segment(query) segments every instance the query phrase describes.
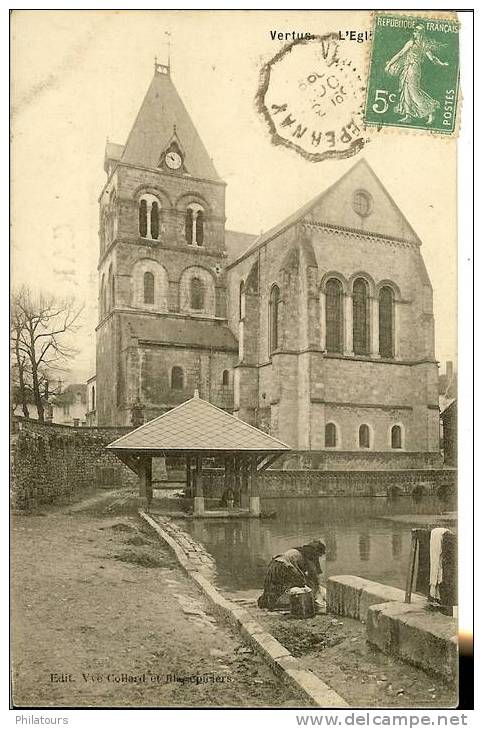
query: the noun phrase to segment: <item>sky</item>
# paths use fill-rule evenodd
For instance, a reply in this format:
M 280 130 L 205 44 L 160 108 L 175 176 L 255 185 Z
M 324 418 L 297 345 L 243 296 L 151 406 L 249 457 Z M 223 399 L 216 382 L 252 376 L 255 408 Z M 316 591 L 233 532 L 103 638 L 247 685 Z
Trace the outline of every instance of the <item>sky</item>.
M 370 29 L 369 12 L 261 11 L 123 11 L 14 11 L 12 23 L 12 199 L 12 273 L 14 285 L 24 284 L 74 298 L 85 305 L 76 342 L 79 351 L 68 379 L 82 383 L 95 371 L 95 328 L 97 316 L 98 199 L 106 177 L 102 166 L 106 139 L 124 144 L 152 77 L 154 58 L 167 62 L 167 32 L 171 33 L 170 61 L 172 79 L 222 179 L 226 182 L 226 228 L 257 234 L 275 224 L 340 178 L 363 154 L 423 242 L 421 250 L 433 285 L 437 360 L 456 362 L 457 342 L 456 314 L 457 290 L 456 140 L 400 130 L 373 131 L 362 153 L 349 159 L 309 162 L 292 150 L 272 145 L 267 127 L 256 110 L 254 100 L 261 68 L 284 44 L 271 39 L 270 30 L 309 32 L 320 35 L 345 28 Z M 357 66 L 364 69 L 368 56 L 367 44 L 351 43 L 343 48 Z

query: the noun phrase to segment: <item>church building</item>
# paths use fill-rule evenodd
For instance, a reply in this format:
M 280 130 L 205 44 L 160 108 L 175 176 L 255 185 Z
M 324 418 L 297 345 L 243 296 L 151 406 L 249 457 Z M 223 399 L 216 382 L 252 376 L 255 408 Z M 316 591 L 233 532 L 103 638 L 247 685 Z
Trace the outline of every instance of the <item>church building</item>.
M 125 145 L 107 143 L 104 163 L 107 179 L 100 197 L 99 318 L 97 329 L 97 425 L 131 425 L 139 415 L 146 421 L 189 399 L 197 388 L 201 397 L 281 439 L 296 451 L 318 453 L 335 468 L 347 468 L 356 458 L 359 467 L 426 467 L 439 464 L 438 368 L 434 353 L 434 323 L 431 285 L 421 254 L 421 241 L 367 162 L 362 158 L 336 183 L 272 229 L 258 237 L 225 230 L 225 183 L 221 180 L 173 84 L 169 67 L 156 63 L 154 76 Z

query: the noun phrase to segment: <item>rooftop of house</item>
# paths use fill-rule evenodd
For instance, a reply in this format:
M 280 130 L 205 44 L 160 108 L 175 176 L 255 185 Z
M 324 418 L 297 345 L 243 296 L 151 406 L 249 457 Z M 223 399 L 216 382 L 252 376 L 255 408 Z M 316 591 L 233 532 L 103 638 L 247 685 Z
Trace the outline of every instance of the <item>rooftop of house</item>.
M 78 400 L 84 404 L 87 402 L 87 388 L 86 384 L 72 384 L 65 387 L 63 391 L 55 396 L 53 400 L 53 405 L 60 406 L 73 404 Z

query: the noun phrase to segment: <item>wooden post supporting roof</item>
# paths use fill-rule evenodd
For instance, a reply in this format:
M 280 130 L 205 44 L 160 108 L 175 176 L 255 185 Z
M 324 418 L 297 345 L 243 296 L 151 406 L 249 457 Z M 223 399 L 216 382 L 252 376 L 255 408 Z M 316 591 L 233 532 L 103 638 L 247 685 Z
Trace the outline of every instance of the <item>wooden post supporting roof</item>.
M 192 498 L 192 477 L 191 464 L 192 460 L 190 455 L 186 455 L 186 498 Z
M 249 496 L 249 510 L 251 515 L 256 516 L 260 516 L 260 505 L 259 486 L 257 472 L 257 463 L 258 459 L 256 455 L 252 455 L 250 461 L 248 478 L 249 480 L 249 486 L 248 490 Z
M 140 496 L 144 496 L 146 499 L 148 510 L 151 504 L 153 495 L 152 476 L 152 456 L 144 456 L 141 461 L 139 472 L 140 487 L 139 492 Z
M 119 459 L 139 476 L 142 492 L 149 499 L 152 495 L 152 459 L 166 456 L 186 458 L 186 494 L 194 499 L 194 515 L 204 515 L 204 501 L 202 463 L 204 458 L 225 459 L 224 492 L 231 491 L 241 505 L 255 515 L 260 514 L 260 500 L 257 475 L 270 466 L 277 457 L 291 450 L 286 444 L 200 398 L 196 393 L 193 398 L 122 436 L 107 446 L 108 452 L 115 454 Z M 193 471 L 194 461 L 197 467 Z
M 203 460 L 201 455 L 197 455 L 196 458 L 195 484 L 194 507 L 194 515 L 200 515 L 204 513 L 204 506 L 203 483 L 202 460 Z

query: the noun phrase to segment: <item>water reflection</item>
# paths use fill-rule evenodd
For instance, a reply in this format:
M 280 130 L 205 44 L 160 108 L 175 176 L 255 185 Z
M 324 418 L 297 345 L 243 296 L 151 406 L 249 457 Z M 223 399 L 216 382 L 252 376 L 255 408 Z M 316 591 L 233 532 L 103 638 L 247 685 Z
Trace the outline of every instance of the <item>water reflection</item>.
M 370 537 L 369 533 L 366 532 L 359 535 L 359 554 L 360 560 L 365 562 L 369 561 L 370 557 L 370 552 L 371 544 Z
M 410 543 L 410 525 L 379 518 L 383 516 L 414 513 L 439 513 L 450 508 L 449 504 L 427 496 L 418 501 L 403 496 L 396 499 L 384 498 L 347 497 L 312 499 L 264 499 L 261 506 L 266 512 L 275 511 L 278 517 L 267 520 L 248 519 L 236 520 L 185 520 L 182 527 L 189 530 L 198 541 L 202 542 L 215 559 L 219 586 L 228 590 L 242 590 L 261 589 L 268 563 L 272 557 L 291 547 L 298 546 L 318 537 L 325 538 L 327 545 L 327 574 L 354 574 L 404 588 Z
M 401 557 L 402 549 L 402 535 L 399 533 L 393 533 L 391 543 L 392 541 L 392 555 L 394 559 L 398 559 Z

